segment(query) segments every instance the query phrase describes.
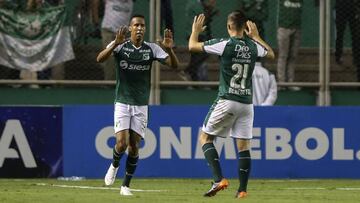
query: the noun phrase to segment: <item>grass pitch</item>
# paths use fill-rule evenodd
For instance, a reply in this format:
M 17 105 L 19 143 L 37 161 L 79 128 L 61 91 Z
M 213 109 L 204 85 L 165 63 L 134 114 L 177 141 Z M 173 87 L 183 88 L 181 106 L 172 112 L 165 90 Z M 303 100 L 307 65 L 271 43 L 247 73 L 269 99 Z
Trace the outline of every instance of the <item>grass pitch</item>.
M 248 188 L 249 196 L 245 199 L 235 199 L 234 196 L 239 182 L 235 179 L 230 179 L 230 185 L 228 189 L 219 192 L 215 197 L 207 198 L 202 196 L 210 187 L 210 179 L 144 179 L 134 178 L 131 186 L 134 196 L 128 197 L 120 196 L 119 191 L 120 179 L 115 182 L 114 186 L 108 187 L 104 187 L 103 180 L 96 179 L 92 179 L 77 181 L 62 181 L 54 179 L 0 179 L 0 203 L 14 202 L 25 203 L 32 202 L 36 203 L 73 202 L 99 203 L 118 202 L 160 203 L 171 202 L 202 202 L 207 203 L 214 202 L 218 203 L 243 201 L 244 202 L 292 202 L 296 203 L 303 202 L 360 202 L 360 180 L 299 180 L 277 179 L 273 180 L 269 179 L 251 179 Z

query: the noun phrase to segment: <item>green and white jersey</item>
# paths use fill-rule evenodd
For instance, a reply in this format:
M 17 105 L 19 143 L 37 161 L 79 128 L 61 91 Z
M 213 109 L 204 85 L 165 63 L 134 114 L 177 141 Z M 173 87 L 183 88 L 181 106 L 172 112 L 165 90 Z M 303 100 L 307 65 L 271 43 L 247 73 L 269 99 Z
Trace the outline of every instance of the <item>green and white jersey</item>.
M 135 47 L 130 40 L 119 45 L 114 49 L 113 54 L 115 59 L 116 73 L 116 83 L 115 102 L 133 105 L 147 105 L 149 100 L 150 90 L 151 70 L 153 60 L 157 60 L 163 64 L 168 55 L 160 46 L 154 43 L 145 42 L 139 47 Z M 112 42 L 107 46 L 110 46 Z
M 294 28 L 299 29 L 301 26 L 301 19 L 303 3 L 303 0 L 278 0 L 279 2 L 278 7 L 279 5 L 278 12 L 278 26 L 284 28 L 292 29 Z
M 252 104 L 252 75 L 257 57 L 264 57 L 267 53 L 266 49 L 258 43 L 246 36 L 242 38 L 233 37 L 225 39 L 214 39 L 204 42 L 204 51 L 210 54 L 214 54 L 220 56 L 220 72 L 218 97 L 221 98 L 241 102 L 239 103 Z

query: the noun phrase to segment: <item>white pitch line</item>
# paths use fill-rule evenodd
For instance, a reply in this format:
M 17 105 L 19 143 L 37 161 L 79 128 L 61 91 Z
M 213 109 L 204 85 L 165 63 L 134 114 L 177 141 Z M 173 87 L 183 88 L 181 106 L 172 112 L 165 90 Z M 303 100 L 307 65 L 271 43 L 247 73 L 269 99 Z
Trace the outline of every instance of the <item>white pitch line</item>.
M 48 186 L 64 188 L 69 188 L 86 189 L 104 190 L 119 190 L 119 188 L 109 187 L 101 187 L 89 186 L 85 186 L 67 185 L 62 185 L 52 184 L 40 183 L 35 184 L 38 186 Z M 135 189 L 130 189 L 130 191 L 141 192 L 165 192 L 168 190 L 153 190 Z
M 335 188 L 338 190 L 348 190 L 352 191 L 356 190 L 360 190 L 360 188 Z
M 292 188 L 283 188 L 286 190 L 326 190 L 326 188 L 318 187 L 296 187 Z
M 276 182 L 274 183 L 281 182 L 279 183 L 284 182 L 312 182 L 319 181 L 319 179 L 281 179 L 279 180 L 271 179 L 269 180 L 264 180 L 267 182 Z
M 293 188 L 284 188 L 282 189 L 289 190 L 333 190 L 329 188 L 317 187 L 295 187 Z M 335 190 L 339 190 L 352 191 L 360 190 L 360 188 L 335 188 Z

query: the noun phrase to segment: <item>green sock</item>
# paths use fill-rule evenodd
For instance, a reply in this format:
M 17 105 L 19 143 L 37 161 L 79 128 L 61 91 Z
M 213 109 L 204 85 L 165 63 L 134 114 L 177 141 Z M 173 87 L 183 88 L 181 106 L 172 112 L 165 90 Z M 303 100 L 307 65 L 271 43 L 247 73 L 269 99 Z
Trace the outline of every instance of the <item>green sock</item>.
M 207 143 L 202 146 L 203 153 L 212 171 L 214 180 L 215 182 L 219 182 L 223 178 L 219 160 L 219 157 L 216 149 L 213 143 Z
M 120 153 L 117 152 L 114 146 L 113 151 L 113 160 L 112 164 L 115 168 L 119 167 L 119 163 L 122 156 L 123 156 L 124 152 Z
M 239 156 L 239 160 L 238 169 L 240 185 L 238 191 L 247 191 L 247 187 L 248 181 L 249 176 L 251 167 L 251 157 L 250 152 L 251 151 L 248 150 L 244 151 L 238 152 Z
M 129 187 L 130 183 L 131 180 L 136 169 L 139 156 L 133 157 L 132 157 L 128 155 L 126 163 L 126 173 L 123 181 L 122 186 L 126 186 Z

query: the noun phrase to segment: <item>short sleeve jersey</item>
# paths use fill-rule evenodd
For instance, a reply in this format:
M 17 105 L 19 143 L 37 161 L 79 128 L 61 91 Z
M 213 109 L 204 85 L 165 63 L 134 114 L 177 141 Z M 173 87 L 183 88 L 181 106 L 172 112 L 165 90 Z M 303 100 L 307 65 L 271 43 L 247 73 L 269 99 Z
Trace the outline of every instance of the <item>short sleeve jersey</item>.
M 133 105 L 147 105 L 149 100 L 150 90 L 151 70 L 153 60 L 157 60 L 163 64 L 168 55 L 160 46 L 154 43 L 145 42 L 139 47 L 135 47 L 131 41 L 127 41 L 118 46 L 114 49 L 113 54 L 115 59 L 116 73 L 116 83 L 115 102 Z M 108 46 L 112 43 L 115 42 L 111 42 Z
M 232 37 L 227 39 L 214 39 L 204 42 L 204 51 L 210 54 L 214 54 L 220 56 L 220 69 L 218 97 L 221 98 L 241 102 L 239 103 L 252 104 L 252 75 L 257 57 L 263 57 L 267 54 L 267 50 L 262 46 L 248 37 L 244 36 L 243 38 Z

